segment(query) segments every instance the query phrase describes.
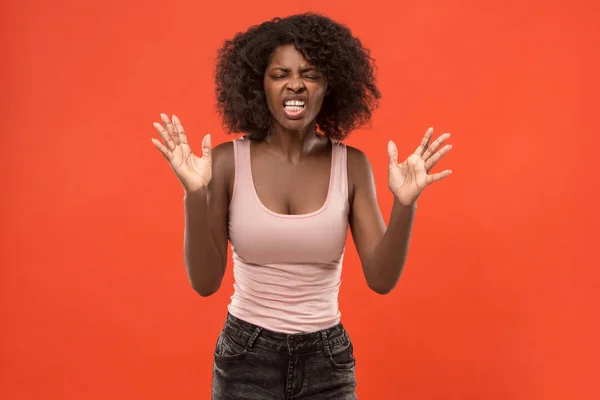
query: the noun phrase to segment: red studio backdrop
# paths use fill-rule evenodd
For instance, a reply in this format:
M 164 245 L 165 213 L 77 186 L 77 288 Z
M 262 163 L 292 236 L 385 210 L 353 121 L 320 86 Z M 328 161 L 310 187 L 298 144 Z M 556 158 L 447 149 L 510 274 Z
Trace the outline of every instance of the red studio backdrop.
M 387 222 L 393 201 L 387 186 L 387 140 L 396 141 L 401 157 L 414 149 L 429 125 L 438 133 L 451 132 L 452 151 L 436 169 L 452 168 L 453 176 L 428 188 L 419 201 L 410 253 L 402 278 L 393 293 L 383 296 L 368 291 L 350 235 L 339 297 L 343 321 L 355 344 L 360 399 L 545 399 L 598 399 L 600 391 L 594 380 L 599 377 L 600 337 L 598 170 L 592 162 L 598 145 L 599 1 L 398 1 L 309 1 L 290 3 L 263 0 L 207 3 L 196 1 L 27 1 L 2 3 L 2 100 L 3 130 L 0 163 L 2 174 L 0 263 L 0 399 L 209 399 L 213 351 L 232 291 L 231 261 L 221 291 L 203 299 L 189 287 L 183 262 L 183 193 L 179 183 L 150 140 L 161 112 L 178 115 L 189 133 L 192 146 L 199 153 L 202 135 L 212 132 L 213 146 L 238 136 L 226 135 L 215 111 L 213 68 L 216 51 L 226 37 L 264 20 L 310 10 L 323 13 L 349 26 L 376 58 L 382 100 L 370 127 L 353 133 L 346 142 L 365 151 L 373 166 L 381 208 Z

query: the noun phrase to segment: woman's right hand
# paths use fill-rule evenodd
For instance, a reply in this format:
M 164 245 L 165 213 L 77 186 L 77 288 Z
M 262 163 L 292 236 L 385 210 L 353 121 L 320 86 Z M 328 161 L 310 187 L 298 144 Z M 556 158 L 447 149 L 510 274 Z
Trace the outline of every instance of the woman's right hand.
M 211 140 L 210 134 L 205 135 L 202 142 L 202 158 L 194 155 L 188 143 L 187 137 L 179 119 L 174 114 L 171 122 L 166 114 L 161 114 L 162 124 L 155 122 L 154 126 L 161 136 L 165 144 L 154 138 L 151 139 L 154 144 L 167 160 L 187 193 L 194 193 L 206 187 L 209 183 L 212 177 Z

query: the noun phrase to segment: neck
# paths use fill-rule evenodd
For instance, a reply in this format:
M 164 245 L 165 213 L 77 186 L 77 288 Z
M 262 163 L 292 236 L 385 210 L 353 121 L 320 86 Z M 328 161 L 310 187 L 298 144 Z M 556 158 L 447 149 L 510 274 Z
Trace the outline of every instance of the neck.
M 271 128 L 270 132 L 265 141 L 266 145 L 283 154 L 288 158 L 293 159 L 298 159 L 299 157 L 313 153 L 323 141 L 316 132 L 316 128 L 315 124 L 311 124 L 305 128 L 298 131 L 292 130 L 288 130 L 279 125 L 274 124 Z

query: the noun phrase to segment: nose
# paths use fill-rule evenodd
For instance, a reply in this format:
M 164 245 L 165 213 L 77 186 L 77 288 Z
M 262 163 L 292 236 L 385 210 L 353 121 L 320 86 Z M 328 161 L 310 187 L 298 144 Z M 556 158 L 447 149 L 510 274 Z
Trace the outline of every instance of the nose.
M 301 90 L 305 89 L 304 83 L 300 76 L 291 76 L 289 81 L 288 82 L 288 88 L 294 91 L 295 92 L 301 91 Z

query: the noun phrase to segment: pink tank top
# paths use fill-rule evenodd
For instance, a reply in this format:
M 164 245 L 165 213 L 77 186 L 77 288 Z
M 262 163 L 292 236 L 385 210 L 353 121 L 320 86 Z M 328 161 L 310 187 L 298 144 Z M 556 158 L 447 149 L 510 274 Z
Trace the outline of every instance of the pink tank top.
M 234 291 L 228 310 L 233 316 L 273 331 L 288 333 L 300 333 L 313 332 L 333 326 L 339 322 L 338 296 L 342 264 L 348 227 L 348 190 L 346 145 L 332 141 L 332 158 L 328 193 L 324 205 L 318 210 L 307 214 L 289 215 L 276 213 L 266 208 L 261 202 L 256 192 L 250 166 L 250 139 L 243 137 L 234 140 L 235 178 L 232 197 L 229 207 L 229 236 L 233 257 Z

